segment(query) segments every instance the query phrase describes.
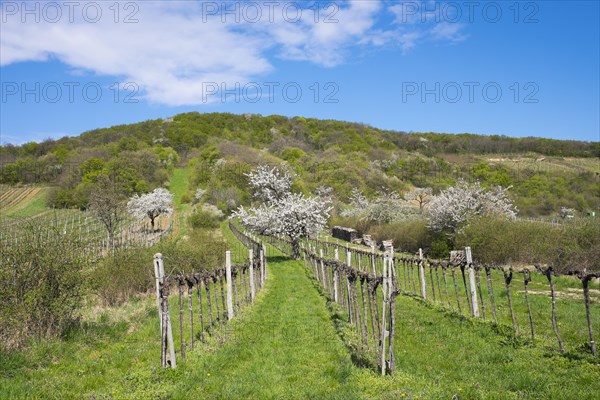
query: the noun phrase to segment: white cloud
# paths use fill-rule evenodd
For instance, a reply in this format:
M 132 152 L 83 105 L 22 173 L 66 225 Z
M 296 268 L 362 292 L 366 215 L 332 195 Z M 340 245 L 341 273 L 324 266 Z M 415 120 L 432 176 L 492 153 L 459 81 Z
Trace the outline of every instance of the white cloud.
M 51 24 L 44 14 L 38 24 L 31 15 L 22 23 L 20 12 L 12 15 L 2 8 L 2 29 L 0 37 L 0 65 L 4 66 L 25 61 L 44 61 L 55 58 L 66 64 L 70 73 L 77 75 L 85 71 L 104 76 L 115 77 L 123 82 L 135 82 L 149 101 L 175 106 L 204 103 L 206 99 L 203 92 L 209 82 L 224 83 L 230 88 L 237 82 L 244 84 L 265 76 L 274 70 L 268 55 L 275 54 L 284 59 L 309 62 L 328 68 L 343 63 L 355 47 L 368 45 L 378 47 L 391 43 L 399 45 L 404 53 L 415 47 L 425 35 L 422 31 L 399 28 L 384 29 L 376 24 L 384 8 L 379 0 L 337 2 L 335 7 L 320 10 L 316 22 L 314 9 L 304 9 L 298 22 L 289 22 L 295 12 L 288 10 L 287 16 L 282 8 L 288 3 L 282 3 L 273 10 L 273 21 L 266 9 L 262 9 L 262 16 L 258 23 L 244 23 L 242 11 L 242 23 L 236 23 L 234 14 L 202 13 L 208 3 L 155 1 L 138 3 L 139 9 L 133 16 L 138 23 L 124 23 L 123 19 L 134 9 L 125 8 L 127 2 L 119 3 L 120 15 L 115 24 L 114 2 L 94 2 L 102 5 L 102 16 L 96 24 L 86 21 L 82 12 L 85 3 L 81 3 L 74 13 L 75 19 L 70 22 L 68 9 L 63 9 L 62 18 Z M 460 37 L 460 27 L 437 25 L 428 33 L 429 37 L 454 41 Z M 209 2 L 221 8 L 225 2 Z
M 461 32 L 465 24 L 458 23 L 454 23 L 442 22 L 435 25 L 430 31 L 433 38 L 440 40 L 447 40 L 453 42 L 458 42 L 462 41 L 466 39 L 467 35 Z
M 380 10 L 380 4 L 379 0 L 363 1 L 346 1 L 328 9 L 321 9 L 317 22 L 314 17 L 314 11 L 310 10 L 307 18 L 303 18 L 293 25 L 281 18 L 274 24 L 262 26 L 270 33 L 272 39 L 280 48 L 280 56 L 285 59 L 308 61 L 327 67 L 333 67 L 343 62 L 347 51 L 348 47 L 361 43 L 364 38 L 373 28 L 377 14 Z
M 445 19 L 453 19 L 456 15 L 448 11 L 443 11 L 443 3 L 430 1 L 426 2 L 404 1 L 386 8 L 394 17 L 394 23 L 396 27 L 394 36 L 405 54 L 420 43 L 426 41 L 447 41 L 452 43 L 456 43 L 464 40 L 468 37 L 463 31 L 466 25 L 460 22 L 451 22 Z

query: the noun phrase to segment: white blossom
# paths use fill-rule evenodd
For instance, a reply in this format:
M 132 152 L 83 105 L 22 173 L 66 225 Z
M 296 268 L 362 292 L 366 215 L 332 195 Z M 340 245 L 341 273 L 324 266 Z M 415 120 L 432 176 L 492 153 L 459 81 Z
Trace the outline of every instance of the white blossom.
M 564 220 L 568 218 L 574 218 L 575 212 L 576 211 L 572 208 L 568 208 L 563 206 L 561 206 L 559 214 L 562 220 L 563 219 Z
M 388 223 L 405 219 L 412 216 L 413 212 L 408 203 L 401 198 L 396 192 L 381 191 L 378 196 L 371 200 L 367 199 L 356 187 L 352 192 L 350 199 L 351 209 L 342 212 L 342 216 L 356 216 L 363 220 L 379 223 Z
M 315 194 L 316 196 L 326 200 L 331 201 L 333 200 L 333 189 L 331 186 L 325 185 L 319 185 L 315 190 Z
M 173 195 L 166 189 L 162 188 L 158 188 L 151 192 L 140 196 L 137 194 L 130 198 L 127 204 L 127 209 L 130 214 L 139 219 L 150 218 L 153 231 L 154 229 L 154 222 L 157 217 L 164 214 L 167 215 L 171 215 L 173 211 L 172 205 L 173 203 Z
M 443 191 L 438 195 L 433 197 L 429 205 L 429 211 L 430 227 L 439 231 L 446 229 L 455 230 L 466 222 L 471 218 L 478 215 L 502 215 L 514 220 L 517 211 L 507 194 L 505 189 L 501 187 L 497 187 L 490 191 L 486 191 L 478 182 L 471 185 L 463 181 L 459 181 L 456 185 Z
M 260 164 L 251 172 L 245 175 L 249 177 L 250 186 L 254 193 L 254 197 L 260 201 L 267 203 L 275 203 L 290 193 L 294 175 L 289 171 L 275 167 L 271 167 L 264 164 Z
M 263 201 L 261 205 L 247 209 L 241 206 L 233 213 L 232 217 L 240 218 L 242 224 L 255 232 L 266 235 L 282 234 L 288 236 L 294 244 L 294 256 L 299 258 L 299 240 L 310 235 L 315 235 L 325 227 L 331 210 L 328 199 L 320 197 L 310 197 L 297 193 L 290 193 L 292 176 L 288 173 L 275 168 L 270 168 L 264 165 L 259 165 L 252 173 L 248 174 L 251 180 L 251 185 L 255 192 L 255 197 Z
M 233 215 L 241 219 L 242 224 L 252 230 L 265 235 L 283 234 L 294 240 L 316 234 L 322 230 L 326 225 L 331 207 L 319 198 L 308 197 L 302 194 L 294 193 L 289 193 L 286 197 L 273 204 L 263 204 L 257 207 L 246 209 L 240 206 Z

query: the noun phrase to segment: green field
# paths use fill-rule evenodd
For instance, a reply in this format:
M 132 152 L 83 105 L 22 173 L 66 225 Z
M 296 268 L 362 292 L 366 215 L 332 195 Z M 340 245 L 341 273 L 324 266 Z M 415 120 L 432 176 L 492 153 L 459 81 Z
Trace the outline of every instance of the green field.
M 544 347 L 509 339 L 491 326 L 446 313 L 410 297 L 399 296 L 397 306 L 396 354 L 397 370 L 394 376 L 380 377 L 376 370 L 355 366 L 352 354 L 336 332 L 337 306 L 329 304 L 301 263 L 286 258 L 270 247 L 269 280 L 255 303 L 228 324 L 220 327 L 206 343 L 187 350 L 188 360 L 178 359 L 177 370 L 161 370 L 157 311 L 154 297 L 149 294 L 118 308 L 89 308 L 83 318 L 82 328 L 62 340 L 33 343 L 29 349 L 2 355 L 0 370 L 0 399 L 37 398 L 60 399 L 78 398 L 139 399 L 201 398 L 382 399 L 408 398 L 437 399 L 520 399 L 593 399 L 600 389 L 600 365 L 589 360 L 563 356 Z M 172 295 L 171 310 L 174 327 L 178 327 L 178 299 Z M 230 246 L 234 245 L 231 233 L 225 230 L 224 235 Z M 179 342 L 178 329 L 174 329 L 176 350 Z M 240 247 L 235 256 L 242 259 L 245 253 Z

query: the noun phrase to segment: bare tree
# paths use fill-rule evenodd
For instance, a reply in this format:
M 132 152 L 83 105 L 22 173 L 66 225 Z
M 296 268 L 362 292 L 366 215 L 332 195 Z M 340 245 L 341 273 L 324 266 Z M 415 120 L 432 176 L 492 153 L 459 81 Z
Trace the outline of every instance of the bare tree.
M 89 210 L 95 214 L 105 227 L 107 231 L 109 240 L 109 245 L 113 247 L 115 234 L 118 227 L 125 217 L 125 197 L 120 185 L 108 179 L 103 179 L 96 184 L 90 195 Z
M 404 197 L 405 200 L 409 202 L 413 201 L 417 202 L 419 206 L 419 210 L 422 211 L 427 204 L 431 201 L 432 195 L 432 187 L 427 187 L 425 188 L 416 188 L 407 193 Z

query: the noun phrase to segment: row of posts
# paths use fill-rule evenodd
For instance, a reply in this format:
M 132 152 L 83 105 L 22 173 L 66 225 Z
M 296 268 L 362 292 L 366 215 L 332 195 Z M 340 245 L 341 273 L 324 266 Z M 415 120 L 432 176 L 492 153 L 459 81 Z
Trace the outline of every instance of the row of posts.
M 160 320 L 161 342 L 161 363 L 162 367 L 172 366 L 170 368 L 176 368 L 176 363 L 175 350 L 169 308 L 169 292 L 168 287 L 170 283 L 170 276 L 165 276 L 164 261 L 164 256 L 160 253 L 156 253 L 154 257 L 155 289 L 156 287 L 157 304 Z M 231 252 L 226 250 L 225 265 L 226 292 L 227 319 L 230 320 L 235 317 L 233 287 L 234 289 L 234 279 L 232 273 Z M 251 301 L 255 300 L 257 291 L 255 280 L 256 280 L 254 268 L 254 253 L 253 249 L 249 249 L 249 282 Z M 266 247 L 260 245 L 259 264 L 259 286 L 263 289 L 266 278 L 267 265 L 266 254 Z M 181 336 L 182 348 L 184 340 Z

